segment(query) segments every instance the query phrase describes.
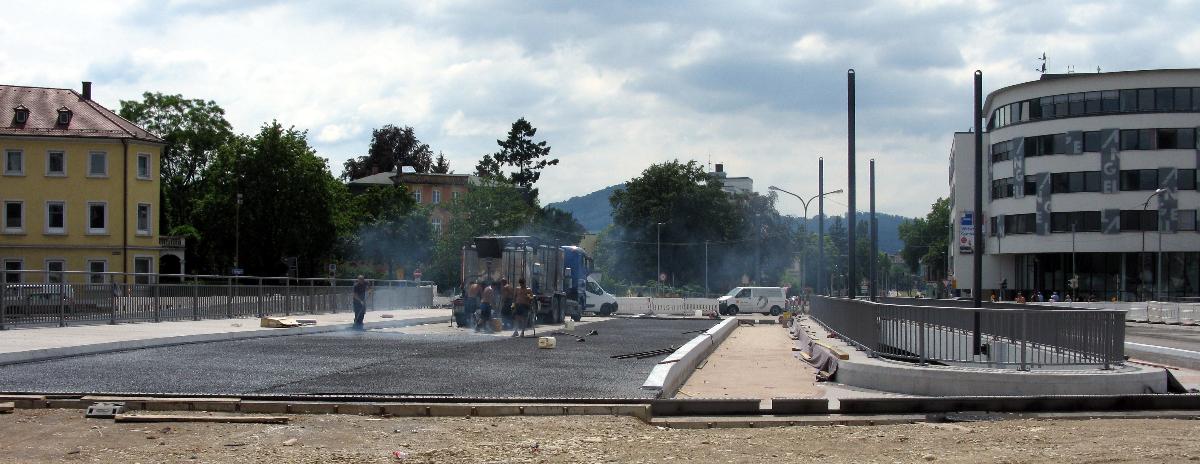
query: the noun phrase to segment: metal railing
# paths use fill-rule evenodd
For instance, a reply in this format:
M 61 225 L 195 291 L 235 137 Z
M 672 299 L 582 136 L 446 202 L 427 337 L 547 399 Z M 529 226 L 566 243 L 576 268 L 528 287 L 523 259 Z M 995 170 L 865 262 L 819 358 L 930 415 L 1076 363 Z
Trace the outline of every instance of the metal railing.
M 352 310 L 353 279 L 303 279 L 279 277 L 180 275 L 98 272 L 23 270 L 5 270 L 0 282 L 0 329 L 29 325 L 114 324 L 128 322 L 151 322 L 331 313 Z M 373 280 L 366 302 L 368 310 L 385 310 L 431 307 L 437 289 L 430 282 Z
M 820 297 L 813 297 L 811 316 L 834 334 L 874 356 L 910 361 L 926 364 L 931 362 L 952 365 L 985 365 L 993 367 L 1016 367 L 1022 370 L 1047 366 L 1101 366 L 1106 369 L 1124 361 L 1124 311 L 1095 309 L 979 308 L 916 306 Z M 977 316 L 979 349 L 975 346 Z

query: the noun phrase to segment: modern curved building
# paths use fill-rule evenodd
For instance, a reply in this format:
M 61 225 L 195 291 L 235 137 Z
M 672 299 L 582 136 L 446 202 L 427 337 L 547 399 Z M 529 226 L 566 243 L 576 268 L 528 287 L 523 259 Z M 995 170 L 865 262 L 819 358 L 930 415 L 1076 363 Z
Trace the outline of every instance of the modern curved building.
M 1005 285 L 1007 299 L 1022 291 L 1028 299 L 1033 292 L 1071 294 L 1080 299 L 1162 300 L 1200 297 L 1200 234 L 1197 230 L 1197 210 L 1200 206 L 1197 174 L 1200 157 L 1200 69 L 1167 69 L 1103 73 L 1045 74 L 1038 80 L 1005 87 L 988 94 L 984 106 L 987 125 L 984 135 L 984 236 L 983 285 L 985 298 Z M 970 225 L 964 226 L 964 218 L 973 209 L 974 133 L 955 133 L 951 154 L 952 233 L 948 271 L 963 295 L 969 295 L 972 272 Z

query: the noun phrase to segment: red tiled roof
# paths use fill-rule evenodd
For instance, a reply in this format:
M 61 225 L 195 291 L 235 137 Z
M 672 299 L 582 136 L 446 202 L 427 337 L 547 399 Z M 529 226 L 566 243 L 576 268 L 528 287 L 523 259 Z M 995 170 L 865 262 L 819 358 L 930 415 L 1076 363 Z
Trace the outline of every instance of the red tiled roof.
M 0 136 L 4 135 L 133 139 L 155 143 L 166 143 L 161 139 L 91 100 L 86 100 L 74 90 L 68 89 L 0 85 Z M 57 124 L 58 110 L 64 107 L 71 111 L 72 115 L 69 125 L 61 126 Z M 28 120 L 23 124 L 16 124 L 14 107 L 23 106 L 29 110 Z

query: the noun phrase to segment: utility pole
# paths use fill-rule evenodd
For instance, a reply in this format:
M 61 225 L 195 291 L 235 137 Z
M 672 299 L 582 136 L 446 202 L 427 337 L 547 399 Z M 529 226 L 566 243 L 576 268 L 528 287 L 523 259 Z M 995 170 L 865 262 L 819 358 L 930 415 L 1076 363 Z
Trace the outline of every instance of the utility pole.
M 974 205 L 972 223 L 974 230 L 973 269 L 973 277 L 972 292 L 974 308 L 982 308 L 981 292 L 982 288 L 982 265 L 983 249 L 981 219 L 983 215 L 982 210 L 983 155 L 982 150 L 982 122 L 983 118 L 982 101 L 982 71 L 976 70 L 974 74 L 973 122 L 974 134 L 974 176 L 973 180 L 974 190 Z M 976 357 L 982 354 L 981 312 L 977 310 L 973 315 L 973 331 L 972 335 L 973 353 Z
M 848 253 L 847 257 L 848 263 L 847 267 L 848 275 L 846 280 L 847 298 L 855 299 L 856 275 L 856 234 L 856 205 L 855 162 L 855 69 L 849 69 L 847 73 L 848 99 L 848 199 L 848 210 L 847 215 L 848 223 Z
M 817 289 L 816 291 L 818 295 L 825 295 L 824 276 L 824 219 L 823 196 L 818 197 L 818 252 L 817 275 Z M 818 192 L 824 191 L 823 184 L 823 157 L 820 156 L 818 170 Z
M 661 271 L 661 226 L 665 224 L 664 222 L 656 222 L 657 234 L 657 238 L 656 242 L 657 246 L 656 271 L 656 280 L 658 283 L 658 291 L 656 296 L 661 297 L 661 290 L 663 279 L 664 281 Z
M 709 295 L 708 267 L 708 256 L 709 240 L 705 240 L 705 297 L 706 299 Z
M 869 172 L 870 192 L 870 237 L 871 247 L 870 268 L 870 287 L 869 291 L 871 301 L 877 301 L 877 270 L 878 248 L 877 226 L 875 196 L 875 160 L 871 158 Z
M 234 269 L 240 269 L 239 260 L 240 262 L 240 207 L 243 201 L 243 196 L 240 192 L 236 194 L 235 219 L 235 246 Z

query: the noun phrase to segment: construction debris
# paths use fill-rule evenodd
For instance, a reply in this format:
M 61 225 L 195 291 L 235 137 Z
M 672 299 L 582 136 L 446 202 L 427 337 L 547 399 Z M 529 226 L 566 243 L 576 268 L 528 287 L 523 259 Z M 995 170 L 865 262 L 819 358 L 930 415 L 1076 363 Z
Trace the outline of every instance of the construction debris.
M 264 328 L 289 328 L 302 326 L 299 322 L 294 319 L 286 317 L 276 317 L 270 316 L 261 318 L 260 322 L 260 326 Z
M 652 350 L 634 353 L 621 354 L 610 356 L 610 358 L 617 359 L 645 359 L 658 356 L 670 354 L 677 349 L 673 346 L 669 348 Z
M 538 348 L 543 349 L 552 349 L 556 347 L 556 337 L 539 337 L 538 342 Z
M 12 413 L 15 408 L 15 402 L 5 402 L 0 404 L 0 414 L 7 414 Z
M 124 402 L 98 402 L 88 407 L 85 413 L 85 418 L 111 419 L 124 412 Z

